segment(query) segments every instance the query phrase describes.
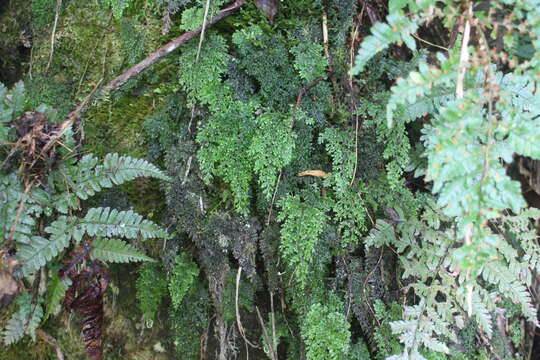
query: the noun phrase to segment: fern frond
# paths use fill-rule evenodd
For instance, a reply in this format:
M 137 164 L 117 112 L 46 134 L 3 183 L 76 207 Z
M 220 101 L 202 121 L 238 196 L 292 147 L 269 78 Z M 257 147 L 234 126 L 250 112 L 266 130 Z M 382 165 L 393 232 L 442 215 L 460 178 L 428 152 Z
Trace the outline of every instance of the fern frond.
M 20 311 L 13 314 L 11 318 L 7 324 L 3 332 L 3 340 L 5 345 L 9 345 L 17 342 L 23 337 L 25 333 L 25 329 L 24 322 L 25 322 L 24 315 Z
M 386 19 L 388 23 L 381 22 L 375 23 L 371 29 L 372 35 L 368 36 L 362 43 L 355 61 L 355 65 L 351 71 L 354 75 L 362 72 L 365 66 L 372 57 L 381 51 L 387 48 L 392 44 L 402 41 L 406 43 L 409 48 L 414 51 L 416 48 L 415 41 L 411 35 L 417 31 L 418 25 L 405 16 L 398 14 L 390 14 Z
M 43 318 L 43 309 L 40 303 L 42 302 L 42 298 L 36 299 L 36 303 L 32 302 L 31 297 L 29 293 L 22 293 L 17 299 L 17 303 L 19 307 L 18 311 L 14 313 L 3 331 L 3 339 L 5 344 L 8 345 L 12 344 L 18 341 L 26 334 L 30 335 L 35 341 L 35 332 Z
M 92 244 L 91 256 L 95 259 L 107 262 L 122 263 L 144 261 L 155 261 L 155 260 L 145 255 L 129 244 L 119 239 L 104 239 L 98 238 L 93 241 Z
M 80 220 L 80 224 L 89 236 L 93 236 L 112 237 L 119 236 L 127 238 L 136 238 L 140 236 L 143 238 L 167 238 L 168 234 L 155 223 L 145 219 L 140 215 L 130 210 L 126 211 L 119 211 L 108 207 L 104 208 L 93 208 L 89 209 L 85 217 Z
M 373 246 L 378 247 L 395 242 L 396 240 L 395 232 L 393 226 L 389 223 L 381 219 L 377 219 L 376 225 L 369 233 L 365 239 L 365 244 L 367 249 Z
M 440 89 L 452 88 L 456 75 L 455 67 L 459 60 L 459 56 L 452 54 L 449 58 L 445 58 L 442 54 L 436 54 L 440 63 L 440 69 L 429 65 L 426 60 L 419 62 L 418 71 L 412 71 L 407 78 L 400 78 L 392 88 L 392 94 L 387 105 L 387 121 L 389 125 L 392 125 L 395 112 L 399 105 L 412 104 L 419 104 L 419 109 L 413 109 L 412 115 L 416 116 L 421 114 L 424 110 L 430 111 L 429 100 L 421 104 L 419 100 L 430 96 L 435 101 L 439 101 L 445 103 L 454 98 L 454 96 L 445 96 L 448 94 L 437 94 L 434 90 L 445 91 Z M 414 120 L 411 115 L 404 120 Z M 441 99 L 437 99 L 438 95 L 442 95 Z
M 535 324 L 538 324 L 536 308 L 533 305 L 531 296 L 527 288 L 519 280 L 518 281 L 503 262 L 491 262 L 484 265 L 482 269 L 482 275 L 485 280 L 491 284 L 498 285 L 501 295 L 506 296 L 516 303 L 520 304 L 524 316 L 530 321 Z
M 61 216 L 44 229 L 50 236 L 49 240 L 39 236 L 33 236 L 29 244 L 21 246 L 17 253 L 17 257 L 24 262 L 21 271 L 24 276 L 25 276 L 40 268 L 53 258 L 68 246 L 71 239 L 76 232 L 78 238 L 83 236 L 79 230 L 75 231 L 75 224 L 71 218 Z
M 169 181 L 170 179 L 166 174 L 151 163 L 143 159 L 128 157 L 130 156 L 120 156 L 116 153 L 107 154 L 104 160 L 103 167 L 106 171 L 110 172 L 110 177 L 114 184 L 118 185 L 141 176 L 155 178 Z
M 45 238 L 38 236 L 32 236 L 30 244 L 21 246 L 17 253 L 17 257 L 24 262 L 21 271 L 24 276 L 28 275 L 33 272 L 39 269 L 52 259 L 69 245 L 69 243 L 71 236 L 68 234 L 63 234 L 59 236 L 52 236 L 49 241 Z
M 49 285 L 47 290 L 48 294 L 46 301 L 46 306 L 45 319 L 52 315 L 56 315 L 60 312 L 61 308 L 61 303 L 68 288 L 71 286 L 72 282 L 70 278 L 63 279 L 55 273 Z
M 9 175 L 0 174 L 0 243 L 9 239 L 22 244 L 26 244 L 30 242 L 30 238 L 33 233 L 33 229 L 36 223 L 35 218 L 39 216 L 42 212 L 43 208 L 35 203 L 33 191 L 26 195 L 16 174 L 13 173 Z
M 25 333 L 31 336 L 31 337 L 35 342 L 36 335 L 35 333 L 39 326 L 43 318 L 44 313 L 43 308 L 39 303 L 32 306 L 31 313 L 26 323 Z
M 80 198 L 84 200 L 105 188 L 109 188 L 114 185 L 118 185 L 134 179 L 138 177 L 150 177 L 165 180 L 169 180 L 168 176 L 154 165 L 147 161 L 142 159 L 133 158 L 128 156 L 121 156 L 116 153 L 106 155 L 102 165 L 98 165 L 98 159 L 90 154 L 83 157 L 77 165 L 68 170 L 72 176 L 69 178 L 73 181 L 70 185 L 71 190 Z
M 476 320 L 483 332 L 485 332 L 488 338 L 491 338 L 493 333 L 492 328 L 492 322 L 491 315 L 486 305 L 482 299 L 477 291 L 473 291 L 472 302 L 472 309 L 475 316 Z

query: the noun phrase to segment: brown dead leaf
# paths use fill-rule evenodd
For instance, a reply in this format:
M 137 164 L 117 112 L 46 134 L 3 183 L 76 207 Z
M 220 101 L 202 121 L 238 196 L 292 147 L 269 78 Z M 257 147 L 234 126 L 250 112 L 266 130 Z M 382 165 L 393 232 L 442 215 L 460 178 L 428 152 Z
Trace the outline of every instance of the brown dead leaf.
M 325 178 L 331 174 L 321 170 L 307 170 L 297 174 L 297 176 L 312 176 L 316 177 Z

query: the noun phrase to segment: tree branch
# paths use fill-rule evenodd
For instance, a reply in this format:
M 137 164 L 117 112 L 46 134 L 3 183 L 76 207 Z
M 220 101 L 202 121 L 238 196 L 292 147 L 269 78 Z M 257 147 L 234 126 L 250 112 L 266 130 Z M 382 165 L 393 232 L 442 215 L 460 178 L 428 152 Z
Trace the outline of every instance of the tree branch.
M 127 70 L 122 74 L 111 81 L 104 87 L 103 91 L 110 91 L 114 90 L 126 82 L 133 77 L 136 76 L 158 61 L 172 52 L 186 42 L 202 32 L 203 28 L 211 26 L 239 9 L 247 0 L 237 0 L 229 7 L 224 9 L 205 24 L 197 29 L 186 33 L 168 43 L 154 52 L 137 64 Z
M 222 10 L 205 24 L 193 31 L 187 32 L 176 38 L 152 53 L 140 62 L 130 68 L 120 75 L 109 82 L 98 91 L 99 94 L 105 94 L 115 90 L 132 78 L 138 75 L 157 62 L 177 49 L 182 45 L 202 32 L 203 28 L 207 28 L 218 22 L 238 10 L 243 6 L 246 0 L 236 0 L 232 5 Z M 78 118 L 85 109 L 88 101 L 80 105 L 68 115 L 68 119 L 72 124 L 74 119 Z

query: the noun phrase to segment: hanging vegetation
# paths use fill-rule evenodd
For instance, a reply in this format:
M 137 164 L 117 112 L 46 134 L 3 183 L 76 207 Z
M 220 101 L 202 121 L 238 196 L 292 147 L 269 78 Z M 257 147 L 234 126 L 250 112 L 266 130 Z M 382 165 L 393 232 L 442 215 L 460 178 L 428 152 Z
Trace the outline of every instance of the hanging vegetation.
M 8 0 L 0 10 L 0 51 L 0 112 L 0 323 L 3 345 L 0 359 L 260 359 L 337 360 L 382 359 L 536 359 L 540 353 L 538 326 L 540 247 L 538 240 L 540 133 L 540 4 L 534 1 L 279 0 L 35 0 L 21 13 L 21 0 Z

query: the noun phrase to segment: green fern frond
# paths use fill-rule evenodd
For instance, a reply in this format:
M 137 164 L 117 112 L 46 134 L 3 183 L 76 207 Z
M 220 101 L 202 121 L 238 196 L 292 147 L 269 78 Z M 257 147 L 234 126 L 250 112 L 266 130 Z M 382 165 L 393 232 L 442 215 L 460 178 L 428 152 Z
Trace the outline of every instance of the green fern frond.
M 39 236 L 33 236 L 29 244 L 24 245 L 20 247 L 17 253 L 17 257 L 24 262 L 21 271 L 23 275 L 27 275 L 40 268 L 53 258 L 68 246 L 72 237 L 82 237 L 80 230 L 76 229 L 73 219 L 63 216 L 61 216 L 49 226 L 44 229 L 50 236 L 49 240 Z
M 428 104 L 433 100 L 428 99 L 422 105 L 419 100 L 427 97 L 440 102 L 445 103 L 454 98 L 442 90 L 452 88 L 457 74 L 456 67 L 460 57 L 455 54 L 450 54 L 451 56 L 447 58 L 439 53 L 437 56 L 440 63 L 440 68 L 429 65 L 426 60 L 420 61 L 417 71 L 410 72 L 407 78 L 400 78 L 392 88 L 392 94 L 387 105 L 387 119 L 388 125 L 393 125 L 394 114 L 399 105 L 414 104 L 418 104 L 418 109 L 412 109 L 413 113 L 411 115 L 416 116 L 421 114 L 425 111 L 433 110 Z M 413 120 L 413 117 L 409 115 L 405 120 Z M 443 93 L 436 93 L 437 90 Z M 439 100 L 437 96 L 442 96 Z
M 0 124 L 9 122 L 13 120 L 23 111 L 25 102 L 25 89 L 24 84 L 21 80 L 15 84 L 11 90 L 7 90 L 7 89 L 4 85 L 0 83 Z M 4 141 L 1 136 L 6 134 L 1 132 L 0 133 L 0 141 Z
M 173 307 L 178 310 L 185 296 L 190 289 L 199 274 L 199 270 L 196 264 L 190 260 L 188 254 L 184 253 L 177 256 L 175 260 L 175 265 L 171 272 L 168 287 Z
M 150 177 L 168 181 L 171 179 L 155 166 L 146 160 L 134 158 L 127 156 L 121 156 L 116 153 L 106 155 L 102 165 L 98 165 L 98 159 L 89 154 L 84 156 L 76 165 L 67 170 L 70 174 L 71 183 L 69 187 L 78 197 L 84 200 L 105 188 L 109 188 L 115 185 L 119 185 L 139 177 Z
M 57 315 L 60 311 L 62 306 L 61 303 L 67 290 L 71 285 L 72 282 L 70 278 L 63 279 L 55 273 L 49 284 L 47 291 L 48 295 L 46 301 L 46 310 L 44 319 L 48 318 L 52 315 Z
M 536 308 L 533 305 L 531 296 L 525 285 L 520 282 L 510 271 L 504 263 L 500 262 L 492 262 L 485 264 L 482 268 L 482 277 L 488 282 L 495 285 L 498 285 L 500 294 L 509 298 L 514 302 L 520 304 L 524 316 L 530 321 L 535 324 L 538 324 Z
M 12 344 L 18 341 L 26 334 L 31 336 L 35 341 L 35 332 L 43 318 L 43 309 L 41 305 L 42 298 L 38 298 L 33 302 L 30 293 L 23 293 L 18 297 L 16 301 L 19 307 L 18 311 L 14 313 L 3 331 L 3 339 L 5 344 L 8 345 Z
M 367 249 L 373 246 L 378 247 L 388 244 L 394 243 L 396 240 L 395 232 L 393 226 L 389 223 L 381 219 L 377 219 L 375 227 L 370 231 L 365 240 L 365 244 Z
M 416 48 L 415 41 L 411 35 L 417 31 L 418 25 L 405 16 L 396 14 L 390 14 L 386 19 L 388 23 L 380 22 L 376 23 L 371 29 L 372 35 L 367 37 L 362 43 L 355 61 L 355 66 L 350 71 L 355 75 L 363 71 L 364 68 L 372 57 L 381 51 L 387 49 L 390 45 L 401 41 L 405 42 L 410 49 L 414 51 Z
M 127 156 L 121 156 L 115 152 L 111 154 L 107 154 L 103 163 L 103 167 L 106 172 L 110 172 L 110 177 L 114 184 L 118 185 L 141 176 L 155 178 L 168 181 L 171 179 L 154 165 L 146 160 Z
M 98 238 L 93 241 L 92 244 L 91 256 L 95 259 L 107 262 L 121 263 L 145 261 L 155 261 L 155 260 L 145 255 L 129 244 L 119 239 L 104 239 Z
M 8 175 L 0 174 L 0 243 L 9 239 L 22 244 L 28 244 L 33 233 L 33 229 L 36 223 L 35 218 L 39 216 L 44 209 L 36 203 L 33 192 L 42 193 L 38 190 L 25 194 L 22 186 L 16 174 L 13 173 Z
M 15 312 L 12 316 L 5 328 L 3 332 L 3 340 L 5 345 L 9 345 L 17 342 L 23 337 L 25 333 L 25 329 L 24 322 L 25 322 L 24 315 L 19 312 Z
M 493 333 L 492 328 L 492 321 L 490 312 L 487 308 L 485 303 L 478 292 L 479 291 L 473 291 L 472 300 L 472 309 L 476 320 L 480 327 L 486 334 L 488 338 L 491 338 Z
M 89 236 L 93 236 L 112 237 L 119 236 L 127 238 L 136 238 L 140 236 L 143 238 L 167 238 L 168 234 L 155 223 L 145 219 L 140 215 L 130 210 L 126 211 L 120 211 L 108 207 L 104 208 L 93 208 L 89 209 L 85 217 L 79 221 L 81 225 Z
M 39 236 L 32 236 L 30 244 L 21 246 L 17 253 L 17 257 L 24 262 L 21 271 L 24 276 L 25 276 L 39 269 L 52 259 L 68 246 L 71 238 L 70 234 L 51 235 L 50 240 Z
M 43 318 L 44 313 L 43 308 L 39 303 L 32 306 L 32 311 L 26 324 L 26 326 L 25 333 L 29 335 L 35 342 L 36 336 L 36 331 L 39 327 Z

